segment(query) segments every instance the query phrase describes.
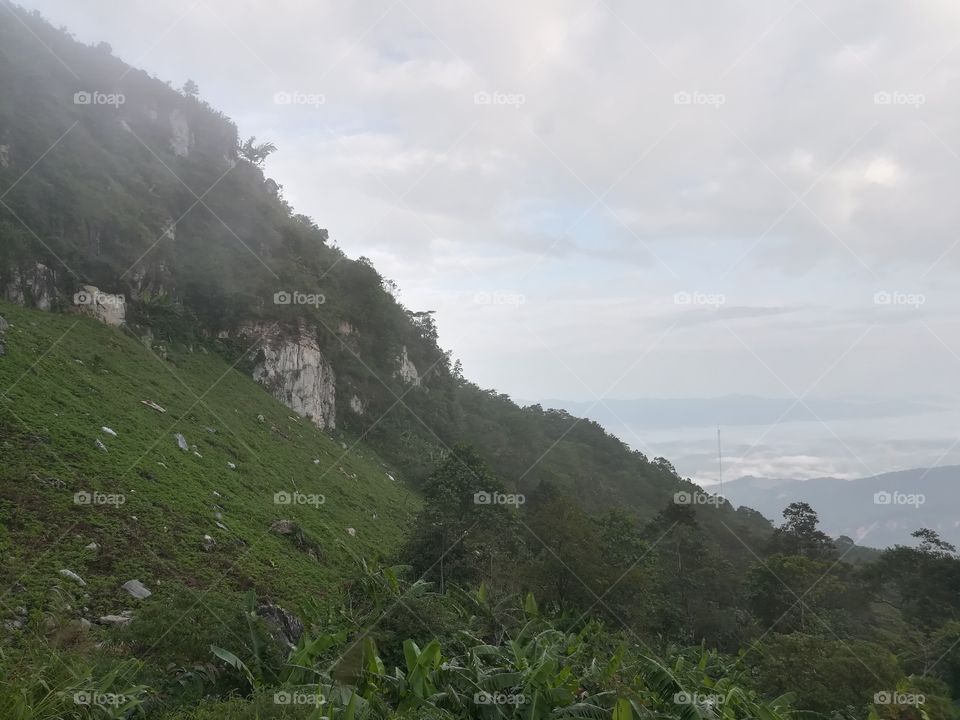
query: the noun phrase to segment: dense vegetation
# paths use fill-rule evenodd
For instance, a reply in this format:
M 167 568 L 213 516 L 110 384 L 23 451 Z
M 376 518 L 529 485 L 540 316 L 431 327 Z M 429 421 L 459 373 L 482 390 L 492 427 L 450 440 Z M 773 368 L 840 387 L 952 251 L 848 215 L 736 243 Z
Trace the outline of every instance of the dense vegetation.
M 432 315 L 403 308 L 368 260 L 350 260 L 311 219 L 295 214 L 259 167 L 272 145 L 241 140 L 233 123 L 203 103 L 193 82 L 178 91 L 122 63 L 106 46 L 86 47 L 38 17 L 4 5 L 0 26 L 0 290 L 23 305 L 49 304 L 50 314 L 0 302 L 0 616 L 0 717 L 19 720 L 142 716 L 162 720 L 285 718 L 780 718 L 954 718 L 960 683 L 960 557 L 932 531 L 917 529 L 918 546 L 871 552 L 821 533 L 813 507 L 794 502 L 776 529 L 756 512 L 732 506 L 679 477 L 668 461 L 634 452 L 594 423 L 538 406 L 520 408 L 506 396 L 474 386 L 438 344 Z M 362 397 L 368 411 L 357 415 L 338 402 L 336 431 L 324 432 L 278 403 L 248 377 L 256 353 L 239 331 L 246 324 L 266 321 L 293 333 L 308 326 L 336 373 L 337 397 Z M 85 283 L 128 296 L 126 327 L 113 329 L 76 315 L 69 298 Z M 283 289 L 325 295 L 318 306 L 276 305 L 271 297 Z M 422 381 L 412 387 L 396 376 L 397 357 L 406 350 Z M 123 94 L 117 106 L 76 103 L 75 92 Z M 120 586 L 135 578 L 152 592 L 140 599 Z

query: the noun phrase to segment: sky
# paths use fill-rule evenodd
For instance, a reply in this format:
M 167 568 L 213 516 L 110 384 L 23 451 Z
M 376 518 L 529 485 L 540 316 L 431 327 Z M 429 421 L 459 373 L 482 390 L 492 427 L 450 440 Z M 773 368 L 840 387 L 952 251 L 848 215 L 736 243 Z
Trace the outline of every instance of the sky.
M 662 429 L 606 418 L 608 428 L 651 456 L 672 452 L 681 473 L 712 481 L 716 424 L 730 425 L 730 474 L 849 477 L 956 460 L 957 378 L 960 372 L 959 204 L 955 198 L 960 172 L 960 5 L 951 0 L 744 1 L 538 0 L 460 3 L 438 0 L 319 1 L 167 0 L 20 0 L 87 42 L 107 41 L 124 60 L 178 86 L 190 77 L 203 98 L 235 120 L 242 135 L 274 142 L 279 148 L 265 166 L 296 210 L 313 217 L 350 256 L 366 256 L 401 288 L 399 299 L 413 310 L 435 309 L 442 344 L 462 360 L 468 378 L 525 401 L 575 401 L 588 416 L 607 398 L 701 400 L 726 396 L 776 397 L 800 408 L 829 401 L 875 403 L 857 422 L 825 410 L 796 421 L 772 416 L 740 424 L 721 411 Z M 908 416 L 888 410 L 899 403 L 931 409 Z

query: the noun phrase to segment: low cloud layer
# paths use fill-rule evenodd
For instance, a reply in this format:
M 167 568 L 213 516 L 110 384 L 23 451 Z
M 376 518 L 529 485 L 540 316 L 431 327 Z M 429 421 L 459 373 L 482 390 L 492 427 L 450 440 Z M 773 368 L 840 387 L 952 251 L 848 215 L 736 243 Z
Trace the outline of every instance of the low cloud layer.
M 436 309 L 442 340 L 480 383 L 523 397 L 689 397 L 743 393 L 784 396 L 937 396 L 950 403 L 960 362 L 955 273 L 960 262 L 960 208 L 952 196 L 960 175 L 960 100 L 954 91 L 960 63 L 960 5 L 942 0 L 901 3 L 800 1 L 693 3 L 532 1 L 453 4 L 434 0 L 355 3 L 136 1 L 25 1 L 87 41 L 107 40 L 122 58 L 177 84 L 193 77 L 205 99 L 234 118 L 244 134 L 271 140 L 281 149 L 267 164 L 296 209 L 314 216 L 351 255 L 367 255 L 402 288 L 401 300 L 416 309 Z

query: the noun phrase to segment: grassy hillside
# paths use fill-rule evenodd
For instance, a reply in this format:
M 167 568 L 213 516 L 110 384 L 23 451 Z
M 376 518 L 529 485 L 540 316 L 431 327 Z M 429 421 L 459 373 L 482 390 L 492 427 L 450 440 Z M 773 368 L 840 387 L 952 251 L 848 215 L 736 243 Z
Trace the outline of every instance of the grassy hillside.
M 375 557 L 394 548 L 418 503 L 368 448 L 345 446 L 289 411 L 248 378 L 202 347 L 174 351 L 163 359 L 127 333 L 81 317 L 38 312 L 0 303 L 0 313 L 10 325 L 5 334 L 6 355 L 0 358 L 0 542 L 2 586 L 22 585 L 21 595 L 0 600 L 6 606 L 43 607 L 52 585 L 78 586 L 58 573 L 68 568 L 86 581 L 85 615 L 92 619 L 143 604 L 118 589 L 126 581 L 137 578 L 155 593 L 145 603 L 163 604 L 174 587 L 200 592 L 254 589 L 260 598 L 296 606 L 308 599 L 322 599 L 335 591 L 340 580 L 356 570 L 353 557 Z M 275 505 L 275 492 L 324 495 L 324 504 Z M 76 492 L 120 496 L 123 504 L 77 504 Z M 279 519 L 293 520 L 303 531 L 281 536 L 269 529 Z M 179 450 L 174 434 L 182 433 L 191 449 Z M 164 414 L 140 402 L 152 401 L 166 410 Z M 84 549 L 95 542 L 100 550 Z

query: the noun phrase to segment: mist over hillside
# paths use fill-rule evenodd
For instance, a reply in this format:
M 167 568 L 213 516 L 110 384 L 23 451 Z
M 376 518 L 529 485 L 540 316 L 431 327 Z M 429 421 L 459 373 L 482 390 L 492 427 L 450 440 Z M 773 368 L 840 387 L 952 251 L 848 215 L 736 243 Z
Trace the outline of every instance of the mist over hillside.
M 873 279 L 848 279 L 848 305 L 825 299 L 836 288 L 804 263 L 833 260 L 821 233 L 787 218 L 817 183 L 784 212 L 757 153 L 716 138 L 726 117 L 796 182 L 821 164 L 812 135 L 775 120 L 785 89 L 822 88 L 796 68 L 829 68 L 828 78 L 877 53 L 868 43 L 826 62 L 802 3 L 779 18 L 727 1 L 685 23 L 682 6 L 529 4 L 331 4 L 128 3 L 102 8 L 55 0 L 0 1 L 0 678 L 0 720 L 803 720 L 953 720 L 960 716 L 960 540 L 953 465 L 847 480 L 783 478 L 914 456 L 951 460 L 952 398 L 938 391 L 945 367 L 907 373 L 900 360 L 943 359 L 904 335 L 924 331 L 949 350 L 950 308 L 915 290 L 874 288 L 881 278 L 846 244 Z M 829 184 L 842 212 L 809 198 L 872 263 L 894 241 L 872 212 L 904 206 L 874 197 L 918 180 L 893 157 L 851 157 Z M 718 45 L 761 18 L 786 32 L 791 53 L 762 66 L 777 82 L 761 113 L 737 111 L 737 64 L 770 48 Z M 856 15 L 858 33 L 895 28 L 950 42 L 954 35 L 887 6 Z M 673 87 L 690 60 L 713 74 L 735 48 L 729 94 Z M 517 402 L 501 385 L 529 398 L 570 391 L 580 398 L 630 392 L 680 399 Z M 756 468 L 755 476 L 711 486 L 720 424 L 727 475 Z M 868 111 L 913 103 L 917 95 L 880 91 Z M 737 266 L 754 252 L 788 252 L 787 262 Z M 930 229 L 912 243 L 922 260 L 936 249 Z M 818 8 L 832 21 L 853 17 L 846 7 Z M 849 125 L 851 99 L 830 108 Z M 140 67 L 178 69 L 170 82 Z M 642 25 L 662 58 L 623 18 Z M 870 252 L 858 240 L 866 217 Z M 789 153 L 771 146 L 789 134 Z

